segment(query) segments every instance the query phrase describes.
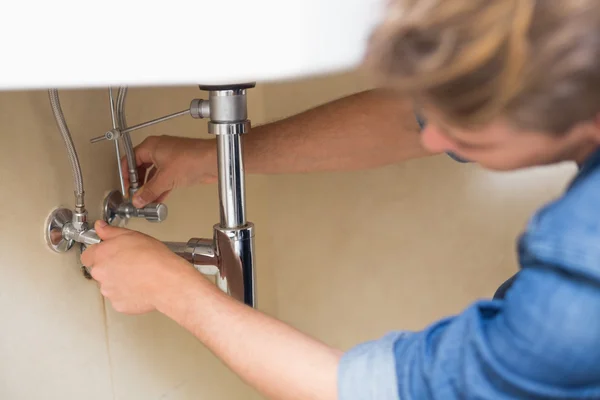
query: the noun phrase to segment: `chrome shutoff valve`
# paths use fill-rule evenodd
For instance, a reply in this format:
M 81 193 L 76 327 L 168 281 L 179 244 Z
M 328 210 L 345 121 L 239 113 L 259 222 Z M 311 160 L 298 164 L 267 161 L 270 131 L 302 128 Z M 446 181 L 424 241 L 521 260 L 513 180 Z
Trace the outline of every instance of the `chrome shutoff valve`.
M 150 222 L 162 222 L 166 220 L 168 215 L 168 209 L 166 205 L 162 203 L 151 203 L 142 208 L 137 208 L 130 202 L 125 200 L 121 192 L 117 190 L 110 193 L 106 198 L 104 204 L 104 220 L 111 225 L 121 226 L 128 218 L 143 218 Z
M 139 217 L 145 218 L 148 222 L 161 222 L 166 220 L 168 213 L 168 209 L 166 205 L 161 203 L 151 203 L 141 209 L 136 209 Z

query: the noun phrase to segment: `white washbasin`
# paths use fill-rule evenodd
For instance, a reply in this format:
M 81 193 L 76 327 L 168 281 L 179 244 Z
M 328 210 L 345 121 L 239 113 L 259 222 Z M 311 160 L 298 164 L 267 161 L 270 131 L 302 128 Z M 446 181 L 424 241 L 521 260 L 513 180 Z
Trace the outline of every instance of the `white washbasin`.
M 340 71 L 356 67 L 361 61 L 368 36 L 379 19 L 385 3 L 381 0 L 147 0 L 101 0 L 95 3 L 80 0 L 4 1 L 0 29 L 0 90 L 51 87 L 89 87 L 113 85 L 229 84 L 253 81 L 271 81 Z

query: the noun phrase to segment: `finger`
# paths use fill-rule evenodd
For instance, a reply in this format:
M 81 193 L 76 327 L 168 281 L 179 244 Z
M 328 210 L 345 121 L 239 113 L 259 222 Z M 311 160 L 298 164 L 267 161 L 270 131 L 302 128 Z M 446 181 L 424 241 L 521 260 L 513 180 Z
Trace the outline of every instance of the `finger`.
M 133 203 L 135 207 L 140 208 L 158 199 L 162 194 L 174 188 L 172 180 L 168 178 L 167 174 L 161 170 L 157 170 L 152 179 L 148 180 L 134 196 Z
M 98 282 L 101 285 L 105 277 L 105 268 L 94 267 L 92 268 L 88 268 L 88 271 L 94 280 Z
M 137 168 L 139 185 L 142 185 L 144 180 L 146 169 L 155 163 L 153 157 L 159 138 L 155 136 L 150 136 L 133 149 L 134 151 L 136 165 L 133 167 Z M 125 182 L 127 188 L 129 185 L 129 167 L 126 154 L 121 159 L 121 164 Z
M 170 194 L 172 190 L 168 190 L 158 197 L 155 201 L 157 203 L 163 203 L 169 195 Z
M 129 233 L 130 230 L 123 228 L 116 227 L 108 225 L 105 221 L 98 220 L 95 225 L 96 232 L 100 238 L 104 241 L 112 239 Z
M 136 171 L 137 177 L 138 187 L 142 186 L 146 180 L 146 175 L 147 169 L 152 167 L 153 164 L 146 163 L 136 167 Z M 122 163 L 122 167 L 124 182 L 127 191 L 131 184 L 129 173 L 127 169 L 127 161 Z
M 137 146 L 134 148 L 138 178 L 139 187 L 143 186 L 148 180 L 146 177 L 147 170 L 152 167 L 155 163 L 154 158 L 154 154 L 159 141 L 159 137 L 155 136 L 150 136 L 145 139 Z
M 150 181 L 156 174 L 157 170 L 157 168 L 155 165 L 153 168 L 149 169 L 149 171 L 147 175 L 146 181 Z
M 80 259 L 81 262 L 83 266 L 85 266 L 89 268 L 93 267 L 97 260 L 97 251 L 96 246 L 92 245 L 94 246 L 87 246 L 86 250 L 81 254 Z
M 145 139 L 137 146 L 134 149 L 136 160 L 136 166 L 140 166 L 146 164 L 150 165 L 154 164 L 154 155 L 157 145 L 159 141 L 159 137 L 155 136 L 150 136 Z
M 147 180 L 146 178 L 147 172 L 148 169 L 152 167 L 152 164 L 144 164 L 142 165 L 137 167 L 139 186 L 140 186 L 144 185 Z

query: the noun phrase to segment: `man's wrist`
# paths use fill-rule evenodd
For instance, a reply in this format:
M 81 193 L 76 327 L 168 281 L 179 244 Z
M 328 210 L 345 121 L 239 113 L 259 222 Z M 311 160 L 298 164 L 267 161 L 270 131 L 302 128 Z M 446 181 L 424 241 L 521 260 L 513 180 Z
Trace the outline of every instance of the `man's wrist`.
M 217 141 L 214 139 L 194 139 L 194 143 L 188 154 L 186 161 L 187 168 L 189 169 L 188 173 L 191 173 L 194 177 L 191 183 L 204 183 L 216 181 L 218 175 L 217 148 Z
M 167 274 L 161 280 L 159 289 L 155 295 L 154 305 L 158 311 L 173 319 L 178 319 L 178 315 L 185 312 L 185 308 L 191 298 L 198 297 L 203 290 L 204 284 L 210 284 L 203 276 L 192 267 L 189 263 L 182 259 L 177 259 L 169 262 Z

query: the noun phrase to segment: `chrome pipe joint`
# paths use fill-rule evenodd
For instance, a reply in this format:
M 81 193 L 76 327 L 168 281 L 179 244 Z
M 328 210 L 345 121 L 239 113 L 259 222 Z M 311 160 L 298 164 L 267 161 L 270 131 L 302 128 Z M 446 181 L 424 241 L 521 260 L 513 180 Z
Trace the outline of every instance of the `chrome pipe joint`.
M 170 250 L 190 263 L 199 272 L 207 276 L 215 276 L 217 286 L 234 298 L 252 307 L 256 307 L 256 300 L 254 278 L 254 225 L 248 221 L 243 227 L 232 229 L 222 228 L 219 223 L 213 226 L 213 239 L 193 238 L 186 242 L 163 242 Z
M 224 229 L 218 224 L 213 226 L 214 235 L 212 239 L 193 238 L 186 242 L 163 242 L 173 252 L 187 261 L 199 272 L 204 275 L 216 277 L 216 283 L 219 288 L 234 298 L 251 307 L 256 307 L 256 297 L 254 285 L 254 226 L 251 222 L 242 229 Z
M 220 210 L 220 223 L 213 225 L 213 239 L 192 238 L 187 243 L 164 242 L 172 251 L 189 262 L 202 274 L 215 276 L 218 287 L 236 299 L 251 307 L 256 307 L 254 259 L 254 224 L 246 220 L 245 176 L 242 147 L 242 136 L 250 131 L 251 124 L 247 114 L 247 89 L 253 88 L 255 83 L 240 85 L 216 86 L 200 86 L 201 90 L 209 91 L 209 101 L 201 103 L 204 108 L 203 114 L 208 114 L 208 132 L 216 136 L 217 144 L 218 183 Z

